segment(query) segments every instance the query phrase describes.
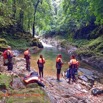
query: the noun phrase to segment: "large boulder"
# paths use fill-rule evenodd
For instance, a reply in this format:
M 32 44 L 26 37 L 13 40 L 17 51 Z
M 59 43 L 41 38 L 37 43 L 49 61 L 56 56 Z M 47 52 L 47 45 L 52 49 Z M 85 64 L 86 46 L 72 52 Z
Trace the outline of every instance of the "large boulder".
M 41 42 L 38 40 L 40 39 L 34 38 L 32 40 L 31 38 L 30 46 L 36 46 L 40 48 L 43 48 L 43 46 Z
M 4 39 L 0 38 L 0 51 L 3 51 L 7 48 L 8 44 L 7 46 L 7 41 Z

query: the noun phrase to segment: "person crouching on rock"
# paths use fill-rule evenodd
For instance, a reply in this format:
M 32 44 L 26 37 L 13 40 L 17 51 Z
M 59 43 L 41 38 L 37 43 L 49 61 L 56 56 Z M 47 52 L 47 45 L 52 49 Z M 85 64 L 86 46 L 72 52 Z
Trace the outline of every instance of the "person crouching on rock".
M 29 71 L 30 71 L 30 52 L 28 48 L 24 51 L 24 57 L 26 61 L 26 70 Z
M 68 77 L 69 79 L 68 83 L 70 83 L 72 77 L 72 82 L 75 82 L 76 80 L 75 74 L 76 74 L 78 69 L 79 63 L 76 59 L 74 55 L 72 55 L 71 58 L 70 62 L 68 62 L 69 68 L 67 72 Z
M 39 71 L 39 77 L 42 78 L 43 78 L 43 70 L 45 62 L 45 58 L 44 60 L 43 55 L 40 55 L 40 57 L 37 62 Z
M 62 59 L 62 55 L 60 54 L 59 53 L 56 59 L 56 63 L 57 73 L 57 80 L 60 81 L 60 77 L 61 69 L 63 64 Z

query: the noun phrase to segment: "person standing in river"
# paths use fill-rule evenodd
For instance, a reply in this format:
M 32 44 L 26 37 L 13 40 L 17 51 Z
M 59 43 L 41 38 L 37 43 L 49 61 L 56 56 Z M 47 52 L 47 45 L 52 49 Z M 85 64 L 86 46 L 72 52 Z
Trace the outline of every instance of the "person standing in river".
M 60 54 L 58 54 L 56 58 L 56 62 L 57 74 L 57 80 L 60 81 L 60 77 L 61 69 L 63 64 L 62 59 L 62 55 Z
M 24 57 L 26 61 L 26 70 L 29 71 L 30 71 L 30 52 L 28 48 L 24 51 Z
M 39 71 L 39 77 L 42 78 L 43 78 L 43 70 L 45 62 L 45 58 L 44 60 L 43 55 L 40 55 L 40 57 L 37 62 Z

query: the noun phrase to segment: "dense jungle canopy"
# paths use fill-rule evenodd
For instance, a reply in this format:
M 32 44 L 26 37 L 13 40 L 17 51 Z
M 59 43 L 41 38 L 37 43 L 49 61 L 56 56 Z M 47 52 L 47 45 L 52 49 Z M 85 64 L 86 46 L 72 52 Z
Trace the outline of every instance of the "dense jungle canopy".
M 75 33 L 78 31 L 79 33 L 80 35 L 80 29 L 83 28 L 83 32 L 81 36 L 79 37 L 84 38 L 89 38 L 90 34 L 89 36 L 90 31 L 94 30 L 94 29 L 98 27 L 100 28 L 95 31 L 97 31 L 103 28 L 102 26 L 103 24 L 103 0 L 0 0 L 0 32 L 1 32 L 8 28 L 18 28 L 19 31 L 23 31 L 30 32 L 34 35 L 37 34 L 41 35 L 46 34 L 56 34 L 65 36 L 71 36 Z M 78 38 L 78 33 L 76 34 L 75 34 L 75 38 Z

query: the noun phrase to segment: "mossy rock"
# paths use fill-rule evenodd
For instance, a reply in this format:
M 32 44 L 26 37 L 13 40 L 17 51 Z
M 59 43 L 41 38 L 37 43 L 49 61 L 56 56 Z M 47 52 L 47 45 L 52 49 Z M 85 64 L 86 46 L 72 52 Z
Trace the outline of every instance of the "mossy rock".
M 7 41 L 4 39 L 0 38 L 0 44 L 2 44 L 7 45 Z
M 43 46 L 41 42 L 38 40 L 40 39 L 34 38 L 32 40 L 31 38 L 30 46 L 36 46 L 40 48 L 43 48 Z
M 60 44 L 62 48 L 65 48 L 67 45 L 67 41 L 66 40 L 62 40 Z
M 97 38 L 93 40 L 92 39 L 88 46 L 90 49 L 96 52 L 99 52 L 103 53 L 103 36 Z
M 0 82 L 1 88 L 7 88 L 8 89 L 10 84 L 11 78 L 11 76 L 7 76 L 6 74 L 1 74 L 0 77 Z
M 39 85 L 36 83 L 32 83 L 30 84 L 29 84 L 25 87 L 30 88 L 35 88 Z
M 83 48 L 78 49 L 76 52 L 79 58 L 84 57 L 91 57 L 95 55 L 95 53 L 88 48 L 85 48 L 81 47 Z
M 2 52 L 0 50 L 0 55 L 2 55 Z
M 50 103 L 50 101 L 46 93 L 45 94 L 45 90 L 44 92 L 40 87 L 35 87 L 37 88 L 28 88 L 24 89 L 16 90 L 9 91 L 9 99 L 8 97 L 5 101 L 8 103 Z
M 0 86 L 0 90 L 5 89 L 7 89 L 5 84 L 3 83 L 1 83 Z
M 8 45 L 4 45 L 0 44 L 0 51 L 2 51 L 2 52 L 7 49 Z
M 2 51 L 6 50 L 6 49 L 8 45 L 7 46 L 7 41 L 4 39 L 0 38 L 0 51 Z

